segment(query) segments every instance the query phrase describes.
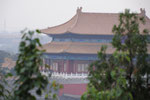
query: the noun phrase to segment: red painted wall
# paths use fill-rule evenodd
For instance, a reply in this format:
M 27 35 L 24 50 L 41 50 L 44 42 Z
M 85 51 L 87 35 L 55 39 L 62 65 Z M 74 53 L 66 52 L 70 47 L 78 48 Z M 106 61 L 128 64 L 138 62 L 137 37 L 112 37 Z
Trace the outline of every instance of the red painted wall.
M 77 95 L 81 96 L 85 91 L 86 93 L 86 90 L 87 84 L 63 84 L 64 88 L 62 89 L 60 89 L 59 94 L 59 96 L 62 96 L 64 94 Z

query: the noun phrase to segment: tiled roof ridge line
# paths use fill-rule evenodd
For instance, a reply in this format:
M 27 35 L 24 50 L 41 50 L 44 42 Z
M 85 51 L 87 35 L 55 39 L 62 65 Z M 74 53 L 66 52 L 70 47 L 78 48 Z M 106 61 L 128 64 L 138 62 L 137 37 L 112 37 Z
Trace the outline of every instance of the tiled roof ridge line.
M 119 13 L 105 13 L 105 12 L 82 12 L 83 14 L 108 14 L 108 15 L 118 15 Z M 121 13 L 121 12 L 120 12 Z

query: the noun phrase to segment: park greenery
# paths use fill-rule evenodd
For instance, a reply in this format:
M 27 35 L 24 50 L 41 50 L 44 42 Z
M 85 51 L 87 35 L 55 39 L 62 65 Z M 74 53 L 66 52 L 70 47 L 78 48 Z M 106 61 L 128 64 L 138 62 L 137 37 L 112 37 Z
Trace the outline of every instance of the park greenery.
M 124 11 L 126 12 L 120 14 L 119 21 L 120 22 L 118 25 L 114 25 L 113 30 L 114 36 L 112 41 L 112 45 L 115 49 L 115 52 L 111 55 L 106 54 L 106 51 L 107 47 L 103 46 L 98 54 L 98 58 L 100 59 L 91 64 L 89 68 L 89 77 L 88 75 L 89 82 L 87 90 L 87 92 L 83 94 L 84 95 L 80 98 L 83 100 L 149 100 L 150 96 L 149 89 L 149 85 L 148 80 L 149 82 L 150 66 L 150 60 L 147 52 L 148 40 L 148 30 L 144 29 L 145 30 L 140 30 L 139 27 L 139 23 L 144 24 L 145 23 L 144 16 L 141 16 L 135 13 L 130 13 L 129 9 Z

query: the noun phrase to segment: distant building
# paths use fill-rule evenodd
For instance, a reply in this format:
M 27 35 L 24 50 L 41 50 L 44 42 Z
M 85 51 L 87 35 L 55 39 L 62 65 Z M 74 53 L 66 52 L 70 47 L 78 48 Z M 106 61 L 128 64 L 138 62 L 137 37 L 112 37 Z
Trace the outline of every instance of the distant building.
M 8 68 L 9 70 L 15 67 L 16 63 L 16 61 L 14 61 L 10 58 L 7 58 L 7 56 L 4 60 L 4 62 L 2 64 L 2 68 Z
M 45 55 L 45 63 L 51 66 L 51 69 L 55 71 L 56 72 L 77 73 L 87 73 L 87 68 L 91 62 L 95 61 L 97 58 L 97 53 L 102 45 L 107 45 L 108 47 L 107 52 L 108 54 L 112 54 L 115 50 L 110 43 L 112 40 L 113 36 L 112 29 L 114 25 L 115 24 L 119 24 L 119 13 L 92 13 L 82 12 L 82 8 L 81 7 L 77 9 L 77 12 L 73 18 L 65 23 L 54 27 L 50 27 L 46 29 L 41 30 L 42 33 L 44 33 L 53 38 L 51 43 L 49 43 L 42 46 L 46 50 Z M 144 16 L 146 20 L 146 24 L 144 25 L 140 24 L 140 30 L 141 30 L 145 28 L 150 30 L 150 20 L 145 14 L 145 10 L 141 8 L 141 13 L 137 14 L 140 16 Z
M 44 54 L 44 62 L 49 65 L 51 66 L 51 68 L 54 72 L 59 72 L 60 74 L 60 78 L 64 77 L 64 82 L 65 83 L 61 82 L 60 83 L 64 84 L 64 89 L 60 91 L 61 95 L 79 98 L 83 93 L 86 89 L 86 86 L 87 82 L 84 82 L 84 79 L 79 80 L 80 76 L 78 78 L 78 74 L 85 73 L 87 73 L 87 69 L 91 62 L 92 62 L 98 59 L 97 54 L 97 52 L 101 50 L 100 49 L 102 45 L 107 45 L 107 49 L 106 52 L 107 54 L 111 54 L 116 50 L 112 47 L 111 42 L 114 34 L 112 33 L 112 29 L 115 24 L 118 25 L 119 23 L 119 13 L 92 13 L 82 12 L 82 8 L 78 8 L 76 13 L 70 20 L 63 24 L 54 27 L 50 27 L 46 29 L 42 29 L 41 32 L 44 33 L 53 38 L 51 42 L 47 44 L 43 45 L 43 49 L 47 50 Z M 140 30 L 144 29 L 145 28 L 149 30 L 150 30 L 150 19 L 146 16 L 144 8 L 140 10 L 142 11 L 137 15 L 140 16 L 144 16 L 146 21 L 145 25 L 140 24 Z M 148 45 L 148 52 L 150 55 L 150 45 Z M 69 75 L 68 76 L 64 74 L 61 73 L 67 73 Z M 70 75 L 69 74 L 74 75 L 76 76 L 69 76 Z M 66 77 L 70 77 L 71 78 L 66 79 Z M 57 74 L 54 76 L 58 76 L 58 73 Z M 77 77 L 77 79 L 74 78 Z M 46 68 L 41 68 L 44 69 Z M 57 79 L 60 80 L 62 79 Z M 77 81 L 79 82 L 74 82 Z

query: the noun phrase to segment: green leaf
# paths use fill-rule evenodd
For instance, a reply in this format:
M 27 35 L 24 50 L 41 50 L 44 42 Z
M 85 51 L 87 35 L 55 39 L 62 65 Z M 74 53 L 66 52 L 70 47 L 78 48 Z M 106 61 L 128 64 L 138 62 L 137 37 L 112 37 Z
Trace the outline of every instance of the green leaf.
M 114 77 L 115 79 L 116 73 L 115 71 L 111 71 L 111 75 L 113 79 Z
M 49 99 L 47 98 L 49 97 L 47 93 L 45 96 L 45 99 Z
M 5 78 L 12 77 L 13 76 L 12 73 L 7 73 L 5 76 Z
M 39 95 L 43 94 L 42 93 L 41 89 L 39 89 L 35 92 Z
M 36 29 L 37 34 L 38 33 L 40 33 L 42 32 L 38 29 Z

